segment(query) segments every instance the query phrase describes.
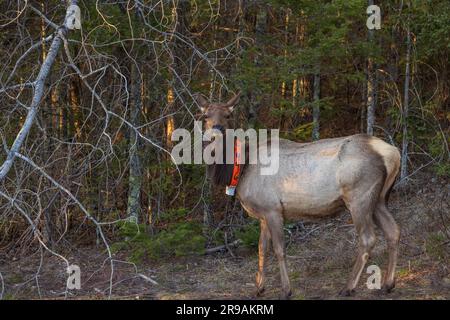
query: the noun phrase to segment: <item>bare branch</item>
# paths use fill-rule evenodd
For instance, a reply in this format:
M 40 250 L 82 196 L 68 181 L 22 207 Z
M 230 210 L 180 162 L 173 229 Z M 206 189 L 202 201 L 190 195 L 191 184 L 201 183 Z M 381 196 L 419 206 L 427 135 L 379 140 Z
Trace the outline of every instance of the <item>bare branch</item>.
M 43 96 L 45 81 L 49 74 L 58 52 L 61 45 L 62 39 L 68 32 L 67 28 L 62 27 L 58 29 L 57 34 L 54 38 L 46 58 L 42 65 L 39 73 L 34 83 L 34 94 L 26 119 L 15 140 L 7 156 L 7 158 L 0 168 L 0 181 L 5 178 L 13 164 L 16 154 L 20 149 L 31 128 L 37 113 L 39 105 Z M 77 0 L 72 0 L 72 4 L 76 4 Z

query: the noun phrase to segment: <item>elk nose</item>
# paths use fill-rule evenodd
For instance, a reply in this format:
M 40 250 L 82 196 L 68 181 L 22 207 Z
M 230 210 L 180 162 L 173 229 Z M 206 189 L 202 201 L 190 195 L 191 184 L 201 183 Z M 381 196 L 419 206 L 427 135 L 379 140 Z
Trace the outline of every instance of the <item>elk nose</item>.
M 220 125 L 216 124 L 218 125 L 214 125 L 213 124 L 212 129 L 219 130 L 222 134 L 224 131 L 224 127 L 221 125 Z

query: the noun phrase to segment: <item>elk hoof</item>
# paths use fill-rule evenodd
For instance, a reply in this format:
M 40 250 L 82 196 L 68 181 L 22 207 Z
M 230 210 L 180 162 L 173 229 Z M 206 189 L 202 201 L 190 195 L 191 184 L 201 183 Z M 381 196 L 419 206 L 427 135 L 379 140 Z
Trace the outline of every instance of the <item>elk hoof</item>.
M 292 290 L 290 290 L 286 293 L 284 292 L 280 295 L 279 299 L 282 300 L 289 300 L 292 296 Z
M 256 297 L 261 297 L 265 291 L 265 287 L 260 287 L 262 288 L 257 288 L 255 294 Z
M 388 294 L 392 292 L 392 291 L 395 287 L 395 282 L 394 282 L 390 284 L 384 284 L 381 289 L 381 292 L 384 294 Z
M 349 297 L 354 295 L 355 291 L 356 290 L 352 289 L 345 288 L 339 292 L 339 295 L 343 297 Z

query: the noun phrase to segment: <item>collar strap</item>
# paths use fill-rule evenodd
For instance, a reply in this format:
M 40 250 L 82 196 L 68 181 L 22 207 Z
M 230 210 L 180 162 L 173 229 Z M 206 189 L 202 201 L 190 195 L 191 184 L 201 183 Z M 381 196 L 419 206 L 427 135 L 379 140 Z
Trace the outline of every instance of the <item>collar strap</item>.
M 242 167 L 240 163 L 241 155 L 241 142 L 237 139 L 235 139 L 234 148 L 234 162 L 231 180 L 229 184 L 226 188 L 226 194 L 231 196 L 235 195 L 235 190 L 238 184 L 241 172 Z

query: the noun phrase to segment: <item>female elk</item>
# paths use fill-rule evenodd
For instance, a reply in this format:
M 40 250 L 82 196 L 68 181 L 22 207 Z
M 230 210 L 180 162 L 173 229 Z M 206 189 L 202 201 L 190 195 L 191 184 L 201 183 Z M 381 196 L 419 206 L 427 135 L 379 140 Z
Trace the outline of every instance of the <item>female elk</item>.
M 350 295 L 356 287 L 375 241 L 374 225 L 378 226 L 383 232 L 387 242 L 389 257 L 387 272 L 383 282 L 383 289 L 388 292 L 395 286 L 395 269 L 397 260 L 400 231 L 386 205 L 387 197 L 397 175 L 400 164 L 399 150 L 378 138 L 362 134 L 323 140 L 310 143 L 298 143 L 282 139 L 278 143 L 279 169 L 275 175 L 260 175 L 260 164 L 247 164 L 241 175 L 236 189 L 238 198 L 248 214 L 260 220 L 259 261 L 256 279 L 257 295 L 264 291 L 264 275 L 265 257 L 270 239 L 279 264 L 282 289 L 282 297 L 286 298 L 292 294 L 286 265 L 283 223 L 284 219 L 294 219 L 324 217 L 340 211 L 344 205 L 349 210 L 359 238 L 357 258 L 349 279 L 341 294 Z M 220 129 L 223 133 L 228 126 L 228 119 L 239 98 L 239 94 L 226 103 L 210 103 L 199 95 L 197 100 L 206 118 L 206 127 Z M 211 164 L 208 169 L 216 183 L 226 184 L 226 178 L 231 166 Z

